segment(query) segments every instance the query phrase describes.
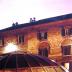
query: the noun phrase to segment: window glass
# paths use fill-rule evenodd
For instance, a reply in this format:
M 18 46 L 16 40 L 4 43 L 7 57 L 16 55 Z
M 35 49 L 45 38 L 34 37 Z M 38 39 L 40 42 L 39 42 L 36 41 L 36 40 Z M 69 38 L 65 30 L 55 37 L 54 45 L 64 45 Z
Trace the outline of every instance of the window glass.
M 44 39 L 47 39 L 47 32 L 45 32 L 44 35 Z
M 61 30 L 61 35 L 64 36 L 65 36 L 65 29 L 63 27 Z
M 70 55 L 71 53 L 71 46 L 70 45 L 68 46 L 62 46 L 62 51 L 63 55 Z
M 40 41 L 42 38 L 41 37 L 41 33 L 39 33 L 41 32 L 37 33 L 37 37 Z
M 43 56 L 48 57 L 48 49 L 46 48 L 39 48 L 39 55 Z
M 4 38 L 0 36 L 0 46 L 3 46 L 4 44 Z
M 69 31 L 69 35 L 72 35 L 72 28 L 70 28 Z
M 68 35 L 72 35 L 72 28 L 62 28 L 61 31 L 62 36 Z
M 37 38 L 40 40 L 47 39 L 47 32 L 41 32 L 37 33 Z
M 19 43 L 24 43 L 24 35 L 19 35 L 18 38 L 18 43 L 21 44 Z

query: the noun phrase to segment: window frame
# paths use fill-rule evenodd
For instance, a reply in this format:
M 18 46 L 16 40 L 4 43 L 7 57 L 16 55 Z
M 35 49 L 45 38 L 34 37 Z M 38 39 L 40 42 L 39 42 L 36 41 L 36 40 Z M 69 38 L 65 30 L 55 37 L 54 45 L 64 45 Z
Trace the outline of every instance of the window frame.
M 38 51 L 38 55 L 39 55 L 43 56 L 48 57 L 49 51 L 49 49 L 47 48 L 39 48 Z
M 2 36 L 0 36 L 0 46 L 4 46 L 4 37 Z
M 24 39 L 25 38 L 24 35 L 18 35 L 18 44 L 23 44 L 25 42 Z
M 48 38 L 48 33 L 46 32 L 37 32 L 37 36 L 38 40 L 44 40 Z
M 61 46 L 62 50 L 62 55 L 71 55 L 71 45 L 66 45 L 68 46 Z
M 61 35 L 64 36 L 71 36 L 72 34 L 72 27 L 67 28 L 63 27 L 61 29 Z

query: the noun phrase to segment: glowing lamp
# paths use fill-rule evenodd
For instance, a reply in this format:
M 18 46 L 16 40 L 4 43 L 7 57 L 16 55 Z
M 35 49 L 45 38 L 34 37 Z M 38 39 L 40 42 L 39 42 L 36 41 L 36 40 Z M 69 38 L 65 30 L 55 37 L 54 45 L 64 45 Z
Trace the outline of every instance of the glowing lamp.
M 9 44 L 5 47 L 4 52 L 5 53 L 9 53 L 15 51 L 19 50 L 18 49 L 16 45 L 12 43 L 7 43 Z
M 69 71 L 69 63 L 65 63 L 65 69 L 66 67 Z

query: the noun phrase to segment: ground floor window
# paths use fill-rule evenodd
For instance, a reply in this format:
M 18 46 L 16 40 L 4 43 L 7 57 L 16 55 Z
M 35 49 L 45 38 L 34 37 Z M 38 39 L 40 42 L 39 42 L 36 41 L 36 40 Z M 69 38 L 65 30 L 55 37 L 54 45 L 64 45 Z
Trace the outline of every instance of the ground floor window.
M 62 46 L 62 54 L 65 55 L 70 55 L 71 53 L 71 46 L 69 45 L 67 46 Z
M 48 57 L 48 49 L 46 48 L 39 48 L 38 53 L 39 55 L 43 56 Z

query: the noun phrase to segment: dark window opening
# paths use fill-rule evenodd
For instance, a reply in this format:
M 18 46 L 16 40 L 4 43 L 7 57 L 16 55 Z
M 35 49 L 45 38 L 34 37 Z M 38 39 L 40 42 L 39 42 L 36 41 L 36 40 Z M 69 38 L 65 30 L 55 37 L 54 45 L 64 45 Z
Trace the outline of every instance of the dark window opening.
M 71 28 L 68 30 L 70 36 L 71 34 L 72 36 L 72 28 Z
M 18 35 L 18 43 L 24 43 L 24 35 L 20 35 L 19 37 Z
M 44 35 L 44 39 L 47 39 L 47 32 L 45 32 Z
M 65 28 L 67 29 L 63 28 L 62 27 L 61 34 L 62 36 L 69 35 L 67 36 L 72 35 L 72 28 Z
M 48 57 L 48 49 L 46 48 L 39 48 L 39 53 L 38 54 L 42 56 Z
M 61 35 L 64 36 L 65 36 L 65 29 L 63 27 L 61 30 Z
M 41 32 L 37 33 L 37 37 L 40 41 L 42 38 L 41 37 L 41 33 L 39 33 Z
M 65 55 L 70 55 L 71 53 L 71 46 L 70 45 L 68 46 L 62 46 L 62 54 Z
M 4 38 L 0 36 L 0 46 L 3 46 L 4 44 Z
M 47 39 L 47 32 L 41 32 L 37 33 L 37 38 L 40 40 Z
M 69 29 L 65 29 L 65 35 L 69 35 Z

